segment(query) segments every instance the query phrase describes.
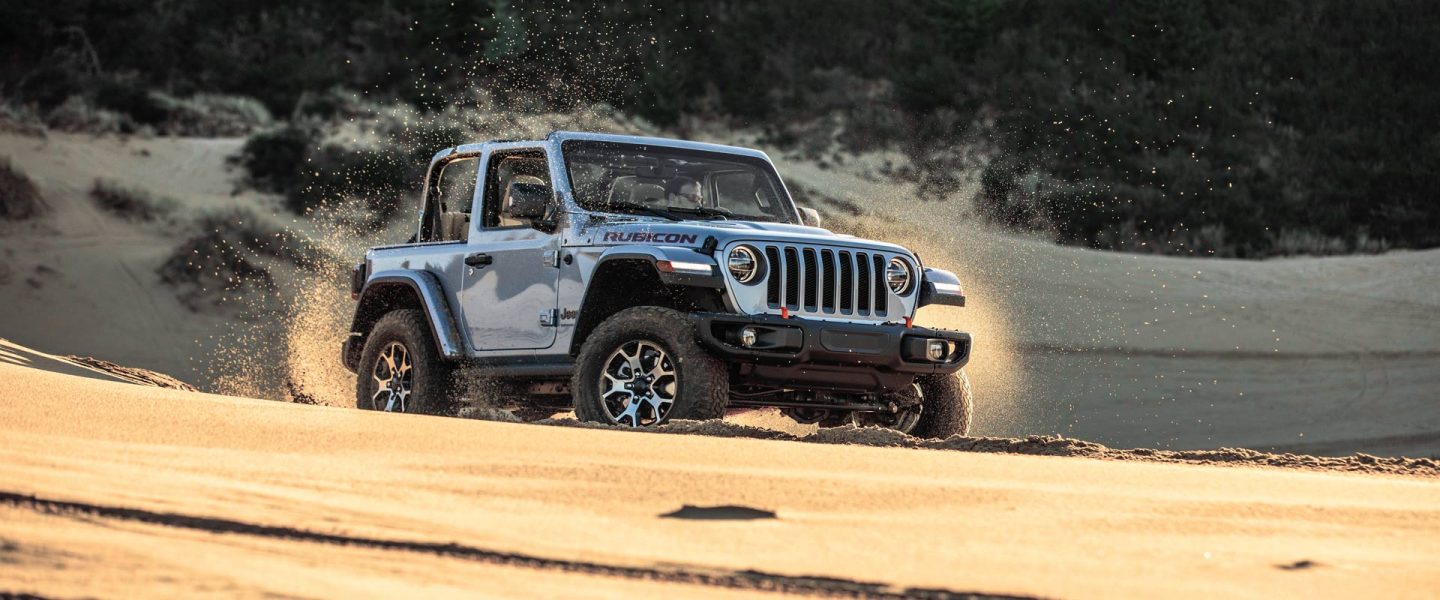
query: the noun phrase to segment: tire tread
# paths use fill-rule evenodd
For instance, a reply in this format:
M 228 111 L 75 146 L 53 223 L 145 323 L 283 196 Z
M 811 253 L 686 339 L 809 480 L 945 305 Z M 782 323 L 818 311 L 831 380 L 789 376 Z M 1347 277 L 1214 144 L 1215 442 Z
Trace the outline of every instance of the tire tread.
M 703 420 L 723 418 L 729 398 L 728 371 L 725 364 L 708 353 L 696 342 L 694 326 L 688 316 L 677 310 L 661 307 L 643 306 L 626 309 L 612 315 L 595 328 L 581 346 L 571 384 L 577 418 L 582 421 L 608 423 L 597 390 L 593 389 L 593 379 L 598 378 L 601 364 L 624 338 L 645 335 L 659 338 L 674 354 L 681 376 L 682 387 L 667 419 Z

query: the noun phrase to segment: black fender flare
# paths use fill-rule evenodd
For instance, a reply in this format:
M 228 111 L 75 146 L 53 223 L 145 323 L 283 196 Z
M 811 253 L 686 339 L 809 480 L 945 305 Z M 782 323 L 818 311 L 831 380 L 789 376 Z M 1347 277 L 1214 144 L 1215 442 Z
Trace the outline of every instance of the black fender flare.
M 592 328 L 618 305 L 630 303 L 612 301 L 599 294 L 606 284 L 602 274 L 611 270 L 606 267 L 620 263 L 630 263 L 637 266 L 626 267 L 625 270 L 644 269 L 643 277 L 652 277 L 659 285 L 673 290 L 683 288 L 711 293 L 724 291 L 726 287 L 718 262 L 709 254 L 688 247 L 628 245 L 607 248 L 596 260 L 585 283 L 585 289 L 581 298 L 579 315 L 576 322 L 577 334 L 571 343 L 571 354 L 576 353 L 586 331 Z
M 370 328 L 389 308 L 379 298 L 381 290 L 394 289 L 398 286 L 408 289 L 426 315 L 439 354 L 448 359 L 462 359 L 465 355 L 465 346 L 442 284 L 437 276 L 428 271 L 397 269 L 378 272 L 368 279 L 359 294 L 358 301 L 349 336 L 345 343 L 342 360 L 352 371 L 358 363 L 360 350 Z
M 723 289 L 725 285 L 718 262 L 714 257 L 689 247 L 667 246 L 626 245 L 609 248 L 602 253 L 596 263 L 596 271 L 607 262 L 615 260 L 639 260 L 650 263 L 656 270 L 662 283 L 669 285 L 703 287 Z M 709 274 L 701 273 L 699 268 L 700 264 L 709 268 Z M 662 268 L 661 263 L 669 263 L 670 268 Z M 590 289 L 587 284 L 587 296 Z

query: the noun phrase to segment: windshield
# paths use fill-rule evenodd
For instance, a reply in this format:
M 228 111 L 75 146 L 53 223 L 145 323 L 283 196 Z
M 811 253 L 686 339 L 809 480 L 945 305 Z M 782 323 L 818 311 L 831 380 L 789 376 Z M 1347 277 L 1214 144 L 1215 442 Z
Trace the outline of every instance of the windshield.
M 586 210 L 646 214 L 678 219 L 727 219 L 795 223 L 798 219 L 773 170 L 766 161 L 745 156 L 644 145 L 607 142 L 568 141 L 562 147 L 575 199 Z

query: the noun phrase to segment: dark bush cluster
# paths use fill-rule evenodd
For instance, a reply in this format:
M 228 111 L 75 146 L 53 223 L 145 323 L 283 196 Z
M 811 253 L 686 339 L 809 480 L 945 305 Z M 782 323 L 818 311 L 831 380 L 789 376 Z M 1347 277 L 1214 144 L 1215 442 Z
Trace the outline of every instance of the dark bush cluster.
M 173 209 L 173 201 L 168 199 L 158 200 L 148 192 L 140 189 L 126 187 L 114 182 L 97 179 L 91 188 L 90 196 L 97 205 L 108 212 L 133 221 L 150 222 L 158 220 L 170 214 Z
M 813 159 L 833 162 L 837 152 L 897 148 L 907 153 L 922 197 L 943 198 L 977 183 L 981 211 L 999 223 L 1048 231 L 1061 241 L 1098 247 L 1197 255 L 1260 256 L 1308 247 L 1343 251 L 1440 245 L 1440 139 L 1430 126 L 1440 109 L 1440 4 L 1413 0 L 1086 1 L 928 0 L 900 3 L 845 0 L 676 4 L 642 0 L 595 3 L 470 0 L 403 3 L 374 0 L 292 3 L 219 1 L 176 8 L 157 0 L 79 0 L 19 6 L 0 25 L 0 89 L 57 123 L 78 122 L 91 129 L 149 127 L 161 132 L 193 130 L 178 103 L 214 93 L 256 96 L 272 114 L 332 119 L 348 110 L 335 88 L 360 90 L 369 98 L 440 110 L 480 87 L 517 112 L 568 109 L 602 101 L 667 127 L 708 120 L 764 131 L 766 140 Z M 383 196 L 419 185 L 413 170 L 421 151 L 332 149 L 311 137 L 300 154 L 307 167 L 297 175 L 281 160 L 252 170 L 300 212 L 333 195 Z M 294 158 L 292 138 L 264 150 Z M 442 145 L 417 143 L 426 153 Z
M 182 98 L 148 88 L 146 84 L 133 78 L 111 79 L 101 78 L 92 88 L 67 97 L 57 105 L 44 111 L 44 123 L 52 129 L 69 132 L 130 134 L 137 133 L 201 137 L 228 137 L 245 135 L 270 124 L 272 120 L 269 112 L 263 104 L 250 97 L 212 94 L 199 94 Z
M 380 132 L 384 142 L 369 146 L 345 145 L 324 141 L 320 126 L 291 124 L 284 127 L 259 133 L 249 138 L 232 162 L 244 170 L 247 182 L 258 190 L 283 195 L 285 207 L 297 214 L 307 214 L 321 207 L 346 202 L 360 203 L 378 220 L 388 219 L 405 204 L 408 195 L 419 190 L 430 157 L 436 150 L 466 141 L 459 129 L 447 126 L 429 125 L 398 126 Z
M 31 180 L 22 172 L 14 167 L 8 157 L 0 160 L 0 219 L 15 221 L 28 219 L 39 215 L 46 211 L 46 206 L 38 190 Z
M 1367 3 L 1326 2 L 1126 4 L 1116 10 L 1092 11 L 1083 6 L 1056 5 L 1013 31 L 1007 43 L 976 54 L 976 72 L 995 83 L 998 118 L 986 135 L 999 153 L 984 172 L 979 202 L 996 221 L 1052 231 L 1063 241 L 1100 247 L 1184 254 L 1252 257 L 1286 253 L 1370 251 L 1394 245 L 1429 246 L 1440 244 L 1440 144 L 1432 131 L 1405 124 L 1434 121 L 1440 112 L 1440 71 L 1415 68 L 1440 60 L 1440 12 L 1435 5 L 1400 1 Z M 1016 56 L 1023 56 L 1029 71 L 1015 72 Z
M 267 294 L 276 290 L 276 281 L 271 269 L 275 261 L 282 261 L 306 270 L 315 270 L 327 258 L 322 250 L 306 239 L 268 224 L 251 210 L 235 209 L 210 215 L 199 220 L 197 225 L 202 232 L 179 244 L 156 271 L 162 282 L 175 288 L 177 296 L 188 308 L 197 312 L 208 305 L 235 304 L 247 302 L 247 293 Z

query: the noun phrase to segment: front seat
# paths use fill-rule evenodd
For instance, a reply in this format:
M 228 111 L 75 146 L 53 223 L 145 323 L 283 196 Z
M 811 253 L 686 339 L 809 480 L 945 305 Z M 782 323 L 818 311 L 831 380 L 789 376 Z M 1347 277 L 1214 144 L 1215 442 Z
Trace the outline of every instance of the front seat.
M 513 175 L 505 185 L 498 218 L 498 227 L 505 227 L 526 226 L 530 224 L 524 220 L 511 218 L 511 201 L 510 192 L 512 183 L 524 183 L 544 186 L 545 182 L 539 177 L 528 175 Z
M 666 198 L 666 194 L 662 179 L 644 178 L 632 175 L 616 177 L 613 181 L 609 195 L 609 203 L 614 204 L 627 203 L 656 203 L 661 202 Z
M 440 241 L 465 241 L 468 237 L 468 232 L 471 215 L 469 213 L 457 212 L 444 212 L 440 214 Z

